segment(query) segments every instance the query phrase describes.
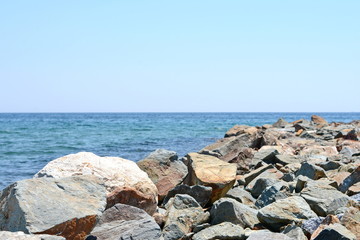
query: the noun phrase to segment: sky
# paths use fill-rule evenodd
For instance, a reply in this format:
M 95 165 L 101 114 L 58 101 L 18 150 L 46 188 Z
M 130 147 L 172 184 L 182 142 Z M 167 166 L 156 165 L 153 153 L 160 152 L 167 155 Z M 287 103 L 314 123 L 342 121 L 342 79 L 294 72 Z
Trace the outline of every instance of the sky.
M 123 1 L 119 0 L 93 1 L 58 1 L 19 0 L 0 2 L 0 112 L 360 112 L 360 0 L 313 0 L 291 1 L 286 0 L 222 1 L 203 0 L 161 1 Z

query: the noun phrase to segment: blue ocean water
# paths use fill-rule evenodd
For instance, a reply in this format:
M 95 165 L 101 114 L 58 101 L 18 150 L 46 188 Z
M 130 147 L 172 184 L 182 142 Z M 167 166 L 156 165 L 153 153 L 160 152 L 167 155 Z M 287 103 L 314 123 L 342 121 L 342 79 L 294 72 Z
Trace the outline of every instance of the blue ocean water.
M 89 151 L 101 156 L 118 156 L 135 161 L 142 159 L 157 148 L 163 148 L 176 151 L 180 157 L 189 152 L 196 151 L 224 136 L 224 133 L 235 124 L 258 125 L 275 122 L 278 118 L 282 117 L 288 121 L 292 121 L 302 118 L 310 119 L 311 113 L 0 113 L 0 189 L 15 181 L 31 177 L 51 160 L 65 155 L 82 151 Z M 360 118 L 360 113 L 321 113 L 328 121 L 349 122 Z

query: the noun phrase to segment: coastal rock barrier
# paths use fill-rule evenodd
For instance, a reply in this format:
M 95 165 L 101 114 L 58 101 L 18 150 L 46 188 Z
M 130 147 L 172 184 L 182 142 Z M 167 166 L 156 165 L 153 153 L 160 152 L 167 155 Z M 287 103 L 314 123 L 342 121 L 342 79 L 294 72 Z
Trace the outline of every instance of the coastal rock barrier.
M 198 151 L 179 158 L 175 152 L 160 148 L 138 163 L 118 157 L 100 157 L 92 153 L 82 152 L 65 156 L 51 161 L 32 178 L 13 183 L 0 192 L 0 239 L 87 240 L 210 240 L 237 239 L 260 240 L 264 239 L 323 240 L 343 239 L 360 240 L 360 121 L 353 121 L 349 123 L 329 122 L 319 116 L 314 115 L 308 120 L 302 119 L 292 122 L 280 119 L 275 123 L 255 126 L 236 125 L 225 133 L 225 137 Z

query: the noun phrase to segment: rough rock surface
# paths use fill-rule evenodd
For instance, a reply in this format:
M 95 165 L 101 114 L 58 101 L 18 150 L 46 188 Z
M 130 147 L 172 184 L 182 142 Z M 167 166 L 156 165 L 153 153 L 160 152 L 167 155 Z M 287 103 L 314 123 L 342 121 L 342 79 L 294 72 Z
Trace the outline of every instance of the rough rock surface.
M 310 209 L 310 207 L 303 198 L 297 196 L 293 196 L 288 198 L 279 200 L 259 210 L 258 215 L 258 219 L 263 223 L 271 229 L 275 230 L 279 230 L 281 227 L 286 225 L 292 222 L 300 222 L 303 220 L 318 216 Z
M 36 235 L 25 234 L 24 232 L 16 232 L 0 231 L 0 239 L 3 240 L 65 240 L 65 238 L 59 236 L 47 235 L 44 234 Z
M 231 189 L 235 182 L 236 178 L 236 165 L 227 163 L 213 156 L 195 153 L 190 153 L 187 155 L 188 161 L 189 173 L 187 179 L 184 181 L 189 185 L 201 185 L 208 186 L 212 187 L 212 193 L 210 201 L 212 203 L 225 195 L 229 189 Z
M 187 166 L 180 160 L 178 158 L 176 152 L 170 151 L 163 149 L 158 149 L 151 153 L 146 158 L 142 160 L 137 163 L 140 169 L 147 173 L 149 177 L 155 184 L 158 190 L 159 198 L 159 202 L 165 197 L 169 190 L 173 189 L 176 186 L 181 183 L 186 176 L 188 172 Z
M 286 228 L 281 232 L 290 238 L 294 240 L 308 240 L 308 239 L 300 227 L 299 227 L 294 224 L 284 227 Z
M 332 224 L 326 227 L 314 238 L 311 239 L 313 240 L 357 240 L 356 236 L 346 228 L 340 224 L 336 223 L 338 224 Z
M 324 169 L 315 165 L 311 164 L 307 162 L 303 162 L 305 163 L 302 163 L 301 167 L 296 174 L 296 176 L 298 176 L 302 175 L 314 180 L 316 180 L 326 176 Z
M 207 228 L 197 233 L 193 236 L 193 240 L 226 240 L 230 239 L 235 240 L 241 240 L 245 239 L 244 230 L 242 227 L 228 222 L 224 222 Z
M 289 196 L 288 195 L 285 190 L 286 190 L 287 186 L 282 182 L 279 182 L 275 184 L 266 188 L 261 194 L 256 201 L 255 204 L 256 207 L 261 208 L 266 206 L 278 200 L 287 198 Z
M 248 227 L 253 228 L 260 223 L 257 217 L 258 211 L 248 206 L 238 202 L 236 200 L 229 198 L 222 198 L 214 203 L 210 211 L 211 219 L 211 224 L 217 224 L 223 222 L 230 222 L 236 224 L 238 224 L 244 228 Z
M 197 225 L 207 222 L 209 219 L 209 214 L 204 212 L 201 206 L 197 203 L 195 199 L 188 195 L 184 194 L 178 194 L 173 198 L 169 200 L 169 202 L 165 206 L 166 210 L 166 219 L 162 234 L 163 240 L 175 240 L 180 238 L 191 232 L 192 228 Z
M 295 240 L 282 233 L 276 233 L 265 230 L 258 230 L 260 231 L 255 231 L 248 236 L 247 240 L 263 240 L 267 239 L 272 240 Z
M 106 203 L 106 191 L 102 180 L 95 176 L 76 176 L 58 179 L 46 178 L 23 180 L 10 185 L 1 192 L 0 201 L 0 229 L 7 231 L 22 231 L 26 233 L 58 235 L 65 237 L 67 239 L 83 239 L 93 228 L 98 218 L 105 209 Z
M 238 201 L 239 202 L 249 206 L 254 206 L 254 204 L 256 200 L 252 197 L 250 193 L 243 189 L 245 188 L 242 187 L 236 187 L 234 188 L 229 190 L 225 196 L 225 197 L 232 198 Z
M 177 186 L 173 189 L 169 191 L 167 195 L 164 199 L 163 202 L 163 206 L 167 203 L 169 199 L 173 197 L 177 194 L 186 194 L 192 197 L 203 207 L 207 204 L 211 196 L 212 190 L 212 189 L 213 188 L 199 185 L 190 186 L 183 184 L 184 185 L 179 185 Z
M 155 212 L 157 205 L 158 191 L 153 182 L 149 179 L 147 174 L 140 169 L 135 162 L 117 157 L 100 157 L 92 153 L 86 152 L 79 152 L 81 153 L 67 155 L 63 157 L 54 160 L 50 162 L 34 176 L 35 178 L 44 177 L 58 178 L 81 175 L 94 175 L 104 180 L 107 191 L 107 208 L 109 208 L 117 203 L 122 203 L 138 207 L 143 209 L 151 215 Z
M 100 240 L 116 240 L 121 239 L 125 240 L 140 239 L 153 239 L 155 240 L 160 238 L 160 233 L 161 229 L 151 216 L 147 214 L 144 210 L 131 206 L 123 204 L 117 204 L 112 207 L 106 210 L 101 217 L 95 228 L 92 230 L 91 235 L 96 237 Z

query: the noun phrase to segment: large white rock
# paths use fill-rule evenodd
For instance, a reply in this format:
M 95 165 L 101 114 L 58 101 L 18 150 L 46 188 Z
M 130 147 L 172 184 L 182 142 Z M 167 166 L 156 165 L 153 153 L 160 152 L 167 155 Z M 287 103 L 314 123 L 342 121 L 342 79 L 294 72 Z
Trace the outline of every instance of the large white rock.
M 35 178 L 44 177 L 59 178 L 78 175 L 94 175 L 102 179 L 105 184 L 107 192 L 107 208 L 111 207 L 117 203 L 121 203 L 131 205 L 143 209 L 151 215 L 156 211 L 158 191 L 154 184 L 149 178 L 147 174 L 139 168 L 135 162 L 117 157 L 101 157 L 89 152 L 79 152 L 81 153 L 67 155 L 54 160 L 50 162 L 34 176 Z

